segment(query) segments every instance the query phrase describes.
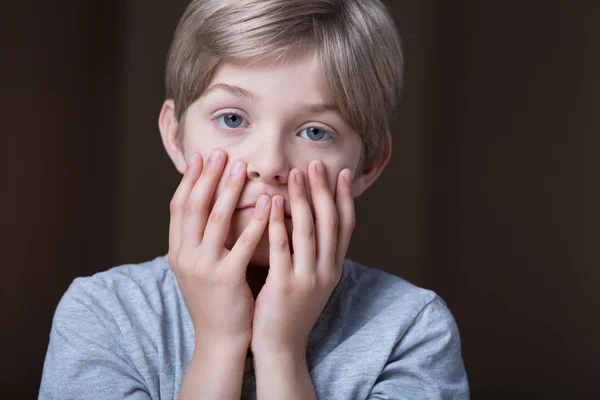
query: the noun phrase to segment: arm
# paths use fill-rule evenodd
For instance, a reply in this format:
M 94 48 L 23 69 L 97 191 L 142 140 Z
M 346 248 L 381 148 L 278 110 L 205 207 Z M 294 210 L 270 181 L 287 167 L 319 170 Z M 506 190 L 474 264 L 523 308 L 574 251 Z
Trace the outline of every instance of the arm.
M 95 297 L 102 293 L 102 288 L 89 289 L 77 279 L 70 287 L 61 300 L 54 316 L 39 394 L 40 400 L 97 400 L 118 398 L 132 400 L 149 400 L 150 396 L 142 378 L 137 372 L 135 367 L 125 351 L 120 333 L 105 310 L 98 305 L 102 303 Z
M 254 356 L 254 362 L 257 381 L 257 392 L 260 396 L 259 398 L 311 400 L 316 398 L 314 389 L 308 369 L 304 354 L 293 354 L 259 353 Z
M 399 341 L 396 345 L 388 362 L 381 372 L 367 399 L 373 400 L 406 399 L 456 400 L 469 399 L 469 386 L 461 355 L 461 346 L 459 334 L 456 324 L 450 312 L 443 301 L 439 298 L 434 298 L 421 312 L 415 319 L 412 326 Z
M 190 399 L 239 399 L 241 392 L 245 360 L 247 352 L 247 344 L 204 345 L 197 343 L 179 395 L 179 400 Z
M 239 198 L 245 179 L 245 164 L 237 162 L 229 172 L 223 191 L 211 206 L 219 180 L 224 173 L 226 154 L 217 149 L 203 167 L 199 154 L 190 160 L 181 183 L 172 199 L 169 241 L 169 263 L 175 275 L 194 326 L 196 346 L 181 389 L 179 399 L 240 399 L 245 360 L 251 338 L 253 299 L 252 293 L 246 281 L 246 268 L 267 224 L 270 204 L 268 196 L 260 196 L 255 207 L 254 216 L 230 251 L 224 247 L 229 230 L 231 218 Z
M 293 255 L 290 248 L 288 235 L 284 222 L 283 197 L 273 196 L 269 225 L 270 267 L 266 283 L 257 297 L 253 325 L 252 350 L 254 354 L 257 389 L 257 396 L 260 400 L 273 399 L 316 399 L 315 392 L 305 359 L 308 338 L 311 331 L 341 276 L 343 262 L 354 226 L 354 208 L 350 180 L 350 170 L 343 169 L 337 176 L 335 199 L 329 189 L 324 164 L 312 161 L 308 169 L 308 184 L 302 171 L 293 168 L 288 179 L 291 214 L 293 222 L 292 240 Z M 314 215 L 308 200 L 310 195 L 314 206 Z M 309 195 L 305 185 L 309 185 L 311 190 Z

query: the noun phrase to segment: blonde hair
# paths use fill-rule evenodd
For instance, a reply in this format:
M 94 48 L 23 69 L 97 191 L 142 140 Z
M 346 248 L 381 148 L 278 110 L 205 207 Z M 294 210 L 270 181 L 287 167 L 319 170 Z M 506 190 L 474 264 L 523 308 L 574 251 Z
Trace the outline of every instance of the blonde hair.
M 177 119 L 181 122 L 186 110 L 206 90 L 213 72 L 222 60 L 244 61 L 260 57 L 279 56 L 296 47 L 310 43 L 314 48 L 316 57 L 331 94 L 345 121 L 361 136 L 364 147 L 363 162 L 370 162 L 378 156 L 398 102 L 403 77 L 403 58 L 399 35 L 389 14 L 380 0 L 192 0 L 179 22 L 168 56 L 166 71 L 166 97 L 174 100 Z

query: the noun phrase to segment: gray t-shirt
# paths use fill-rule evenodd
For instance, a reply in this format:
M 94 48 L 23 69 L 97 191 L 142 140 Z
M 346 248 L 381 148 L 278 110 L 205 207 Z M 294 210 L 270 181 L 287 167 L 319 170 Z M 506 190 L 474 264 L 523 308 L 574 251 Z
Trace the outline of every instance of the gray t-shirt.
M 133 399 L 177 399 L 194 347 L 194 329 L 166 255 L 142 264 L 121 266 L 88 277 L 75 279 L 61 300 L 54 316 L 39 395 L 39 399 L 76 400 Z M 393 275 L 346 260 L 340 280 L 310 335 L 307 351 L 307 362 L 318 399 L 350 400 L 361 399 L 469 399 L 468 383 L 462 359 L 459 335 L 454 319 L 442 299 L 433 292 L 419 288 Z M 244 377 L 242 398 L 255 398 L 255 383 L 251 357 L 248 357 Z

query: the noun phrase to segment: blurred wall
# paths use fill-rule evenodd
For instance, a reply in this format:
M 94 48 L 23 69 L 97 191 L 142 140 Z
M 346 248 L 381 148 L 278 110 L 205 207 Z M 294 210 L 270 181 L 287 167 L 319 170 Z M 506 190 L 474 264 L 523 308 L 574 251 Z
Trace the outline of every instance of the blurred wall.
M 0 378 L 0 399 L 36 398 L 47 344 L 51 319 L 59 299 L 75 276 L 89 275 L 116 262 L 113 238 L 116 227 L 117 200 L 115 179 L 117 175 L 119 69 L 118 50 L 121 37 L 118 1 L 11 2 L 3 4 L 0 20 L 3 31 L 0 40 L 2 51 L 0 66 L 2 127 L 1 152 L 1 206 L 2 286 L 0 298 L 2 358 Z
M 599 174 L 600 122 L 598 115 L 600 84 L 600 3 L 591 1 L 563 2 L 498 2 L 461 1 L 442 4 L 437 71 L 439 82 L 432 148 L 433 171 L 428 258 L 425 269 L 427 286 L 435 287 L 449 303 L 459 323 L 464 344 L 464 354 L 476 398 L 558 398 L 567 399 L 597 397 L 600 393 L 600 321 L 598 287 L 600 280 L 600 193 Z
M 474 399 L 576 398 L 599 392 L 600 356 L 597 295 L 599 220 L 598 149 L 598 58 L 600 7 L 591 0 L 554 5 L 543 2 L 428 1 L 388 1 L 403 36 L 407 64 L 406 87 L 394 128 L 394 156 L 379 182 L 357 202 L 358 224 L 349 256 L 437 291 L 446 299 L 458 322 Z M 163 98 L 163 62 L 173 30 L 187 1 L 62 1 L 11 3 L 3 15 L 5 60 L 1 65 L 4 134 L 1 162 L 4 187 L 2 237 L 3 254 L 2 331 L 4 363 L 0 385 L 0 398 L 36 398 L 53 310 L 72 279 L 127 262 L 139 262 L 167 252 L 168 203 L 180 179 L 162 147 L 156 121 Z

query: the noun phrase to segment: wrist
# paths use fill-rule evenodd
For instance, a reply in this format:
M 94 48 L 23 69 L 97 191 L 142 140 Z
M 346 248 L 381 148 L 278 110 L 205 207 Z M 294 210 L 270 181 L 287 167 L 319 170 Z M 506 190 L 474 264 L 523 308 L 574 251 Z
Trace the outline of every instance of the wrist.
M 195 342 L 194 356 L 203 357 L 214 359 L 245 360 L 249 346 L 249 340 L 239 339 L 222 340 L 217 340 L 205 338 L 197 338 Z
M 261 349 L 254 355 L 254 366 L 256 377 L 257 390 L 258 398 L 287 399 L 316 399 L 312 382 L 306 359 L 306 351 L 294 351 L 290 348 L 275 351 L 271 350 L 267 352 Z
M 196 338 L 194 351 L 186 372 L 180 394 L 179 399 L 215 398 L 224 399 L 240 399 L 242 382 L 248 346 L 241 341 L 210 341 L 205 338 Z
M 292 348 L 294 347 L 271 347 L 253 346 L 252 349 L 254 363 L 266 369 L 278 369 L 284 367 L 287 369 L 294 369 L 306 366 L 306 347 Z
M 296 337 L 289 337 L 287 341 L 276 341 L 268 338 L 264 338 L 253 336 L 250 344 L 253 354 L 258 354 L 265 357 L 274 358 L 287 358 L 292 357 L 296 359 L 305 357 L 306 353 L 308 338 L 305 339 Z

